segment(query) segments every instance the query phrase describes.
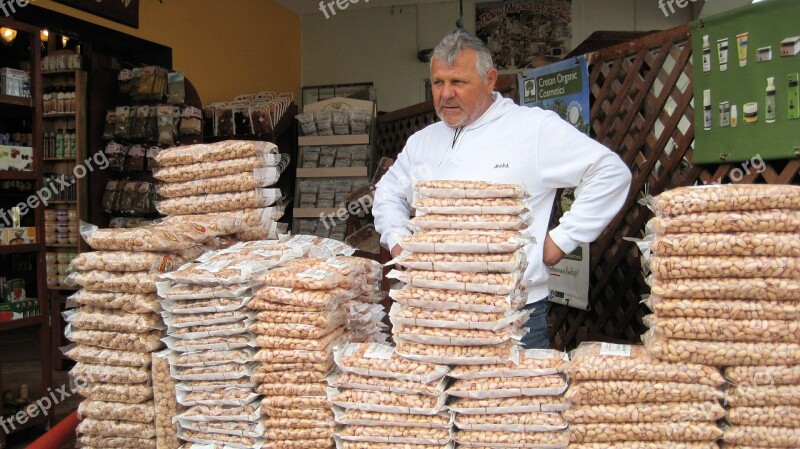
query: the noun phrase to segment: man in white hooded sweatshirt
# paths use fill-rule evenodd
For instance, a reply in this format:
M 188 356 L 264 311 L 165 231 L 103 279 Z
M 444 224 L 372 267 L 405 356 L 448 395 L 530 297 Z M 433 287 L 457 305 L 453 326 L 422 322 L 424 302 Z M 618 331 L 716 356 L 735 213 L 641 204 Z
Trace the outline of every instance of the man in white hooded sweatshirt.
M 441 121 L 431 125 L 411 136 L 394 164 L 378 184 L 373 209 L 376 229 L 381 235 L 381 243 L 396 257 L 402 250 L 399 241 L 410 233 L 406 223 L 410 216 L 414 184 L 420 180 L 474 180 L 523 184 L 532 196 L 526 201 L 534 219 L 530 229 L 537 243 L 526 247 L 528 264 L 523 281 L 527 291 L 527 308 L 534 310 L 526 325 L 531 331 L 520 341 L 525 348 L 547 348 L 550 344 L 547 328 L 549 266 L 553 266 L 581 243 L 594 241 L 622 207 L 628 193 L 631 177 L 630 171 L 616 154 L 580 132 L 553 112 L 518 106 L 493 91 L 499 74 L 493 66 L 491 54 L 483 42 L 474 36 L 459 31 L 445 37 L 434 50 L 431 62 L 431 79 L 435 110 Z M 576 186 L 574 203 L 555 229 L 547 231 L 556 189 Z

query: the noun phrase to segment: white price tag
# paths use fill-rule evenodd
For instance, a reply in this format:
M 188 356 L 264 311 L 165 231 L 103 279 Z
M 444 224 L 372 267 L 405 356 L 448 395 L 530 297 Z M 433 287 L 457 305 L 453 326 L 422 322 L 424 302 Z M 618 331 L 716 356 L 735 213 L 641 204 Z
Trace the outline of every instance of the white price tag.
M 546 349 L 529 349 L 525 351 L 525 359 L 533 359 L 544 360 L 553 358 L 553 351 Z
M 601 355 L 610 356 L 631 357 L 631 353 L 632 349 L 631 345 L 618 344 L 606 343 L 602 343 L 600 351 Z
M 515 365 L 519 365 L 521 360 L 520 359 L 520 347 L 516 345 L 511 348 L 510 359 Z
M 302 278 L 311 278 L 317 280 L 321 280 L 325 278 L 329 274 L 328 272 L 316 269 L 310 269 L 305 271 L 298 274 L 297 277 Z
M 227 268 L 230 264 L 235 261 L 223 259 L 220 260 L 202 263 L 202 264 L 196 268 L 211 273 L 217 273 L 223 269 Z
M 345 262 L 338 260 L 335 258 L 330 258 L 326 260 L 326 264 L 335 268 L 344 269 L 348 267 L 349 265 Z
M 354 355 L 359 351 L 360 345 L 358 344 L 350 344 L 345 347 L 343 351 L 343 357 L 350 357 Z
M 394 347 L 373 343 L 369 347 L 365 352 L 364 357 L 373 359 L 390 360 L 395 351 Z

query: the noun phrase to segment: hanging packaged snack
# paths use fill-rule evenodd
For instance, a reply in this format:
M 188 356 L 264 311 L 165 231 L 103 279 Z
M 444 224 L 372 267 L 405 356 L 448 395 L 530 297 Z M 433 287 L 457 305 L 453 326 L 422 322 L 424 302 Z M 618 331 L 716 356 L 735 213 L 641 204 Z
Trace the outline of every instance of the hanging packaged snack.
M 104 153 L 109 162 L 108 169 L 115 171 L 123 171 L 125 167 L 126 148 L 122 145 L 112 141 L 107 144 L 104 150 Z
M 103 140 L 110 140 L 114 139 L 115 135 L 116 123 L 116 109 L 109 109 L 106 113 L 102 137 Z
M 321 136 L 334 136 L 333 127 L 332 110 L 318 110 L 313 113 L 318 135 Z
M 132 141 L 141 141 L 145 139 L 146 123 L 149 109 L 148 106 L 143 106 L 139 107 L 135 106 L 130 106 L 130 125 L 129 136 Z
M 152 171 L 157 170 L 159 166 L 156 159 L 161 147 L 153 146 L 146 149 L 146 170 Z
M 202 133 L 202 111 L 196 107 L 188 106 L 182 111 L 180 125 L 180 136 L 199 135 Z
M 215 135 L 223 137 L 231 137 L 235 134 L 233 110 L 227 104 L 217 107 L 214 111 L 214 123 Z
M 299 114 L 295 117 L 300 124 L 302 136 L 314 136 L 319 135 L 316 124 L 315 119 L 314 113 L 310 112 L 305 112 Z
M 175 72 L 170 72 L 168 75 L 167 102 L 171 104 L 183 104 L 185 101 L 185 80 L 184 73 L 180 71 Z
M 337 147 L 333 146 L 326 146 L 320 148 L 319 164 L 318 164 L 320 168 L 330 168 L 334 166 L 337 152 Z
M 150 106 L 148 109 L 148 114 L 145 127 L 145 142 L 149 145 L 153 145 L 157 144 L 158 140 L 158 127 L 157 106 Z
M 234 120 L 234 134 L 240 136 L 249 135 L 253 134 L 253 129 L 250 117 L 249 108 L 249 104 L 240 103 L 242 104 L 238 104 L 232 105 L 233 116 Z
M 302 168 L 317 168 L 319 164 L 320 154 L 320 147 L 306 147 L 303 152 Z
M 350 135 L 350 114 L 349 110 L 335 109 L 331 111 L 332 119 L 333 131 L 335 135 Z
M 118 188 L 119 181 L 111 179 L 106 182 L 106 186 L 101 199 L 101 206 L 104 212 L 111 214 L 114 210 L 113 206 L 119 193 Z
M 125 165 L 126 171 L 144 171 L 145 165 L 146 152 L 145 148 L 139 145 L 133 145 L 128 149 L 126 161 Z
M 117 78 L 119 91 L 121 93 L 126 94 L 130 93 L 131 85 L 133 74 L 131 70 L 127 69 L 122 69 L 119 73 Z
M 115 113 L 116 119 L 115 123 L 114 138 L 122 140 L 129 140 L 129 135 L 130 107 L 126 106 L 118 106 Z
M 136 92 L 131 92 L 133 98 L 140 99 L 150 99 L 154 97 L 154 93 L 156 73 L 156 66 L 146 66 L 141 69 L 139 78 L 138 89 Z
M 366 110 L 357 108 L 350 111 L 350 125 L 352 134 L 368 134 L 371 119 L 370 112 Z
M 170 146 L 174 145 L 174 134 L 175 132 L 172 118 L 173 108 L 167 105 L 159 105 L 157 109 L 158 129 L 158 145 L 166 146 Z

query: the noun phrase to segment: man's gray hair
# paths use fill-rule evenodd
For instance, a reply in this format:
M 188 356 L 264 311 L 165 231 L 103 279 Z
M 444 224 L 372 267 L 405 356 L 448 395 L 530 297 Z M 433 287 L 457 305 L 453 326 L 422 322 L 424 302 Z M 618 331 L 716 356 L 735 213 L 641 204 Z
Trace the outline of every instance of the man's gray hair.
M 493 62 L 491 52 L 483 41 L 476 37 L 463 31 L 459 30 L 451 34 L 446 35 L 435 48 L 432 55 L 431 60 L 436 59 L 445 62 L 447 66 L 452 66 L 460 52 L 466 49 L 471 49 L 476 52 L 477 60 L 476 69 L 484 82 L 489 71 L 493 66 Z

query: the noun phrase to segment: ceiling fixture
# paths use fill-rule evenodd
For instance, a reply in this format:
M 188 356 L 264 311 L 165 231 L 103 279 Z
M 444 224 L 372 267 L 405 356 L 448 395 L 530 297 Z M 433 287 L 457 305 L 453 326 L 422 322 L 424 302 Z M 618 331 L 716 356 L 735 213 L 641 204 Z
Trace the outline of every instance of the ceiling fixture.
M 48 42 L 49 38 L 49 31 L 46 29 L 42 29 L 40 32 L 40 38 L 41 42 Z
M 0 30 L 0 38 L 2 38 L 3 43 L 7 45 L 11 45 L 15 39 L 17 35 L 17 31 L 13 29 L 5 27 L 1 27 Z

